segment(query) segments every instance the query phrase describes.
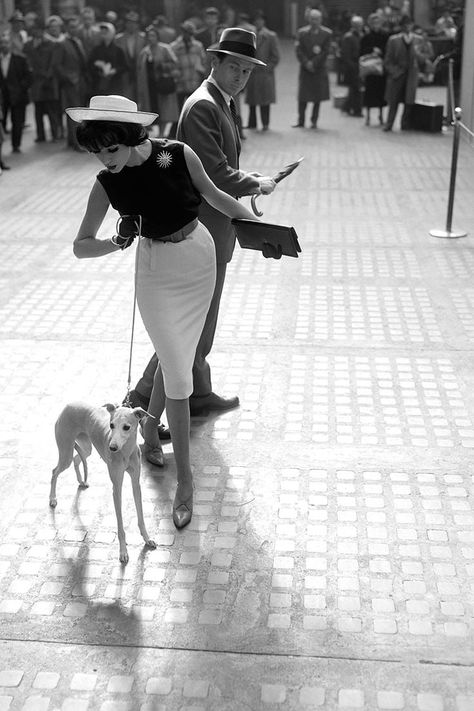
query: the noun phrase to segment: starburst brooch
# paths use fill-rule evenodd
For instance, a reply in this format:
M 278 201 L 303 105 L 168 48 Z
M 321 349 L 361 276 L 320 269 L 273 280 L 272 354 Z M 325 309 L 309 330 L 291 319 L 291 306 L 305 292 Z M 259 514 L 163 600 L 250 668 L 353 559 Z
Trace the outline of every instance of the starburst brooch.
M 159 167 L 162 168 L 167 168 L 171 165 L 172 161 L 172 155 L 167 151 L 163 151 L 157 155 L 156 161 Z

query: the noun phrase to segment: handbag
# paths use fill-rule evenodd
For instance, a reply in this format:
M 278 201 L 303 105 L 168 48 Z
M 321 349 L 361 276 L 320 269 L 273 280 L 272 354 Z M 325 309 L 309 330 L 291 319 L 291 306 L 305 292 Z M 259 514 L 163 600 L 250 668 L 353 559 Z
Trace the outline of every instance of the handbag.
M 379 55 L 375 54 L 368 54 L 362 55 L 359 59 L 359 75 L 362 80 L 371 75 L 379 76 L 383 75 L 384 69 L 383 63 L 383 59 Z
M 174 93 L 176 90 L 176 84 L 174 78 L 170 76 L 164 76 L 162 75 L 156 78 L 156 89 L 158 94 L 166 95 Z

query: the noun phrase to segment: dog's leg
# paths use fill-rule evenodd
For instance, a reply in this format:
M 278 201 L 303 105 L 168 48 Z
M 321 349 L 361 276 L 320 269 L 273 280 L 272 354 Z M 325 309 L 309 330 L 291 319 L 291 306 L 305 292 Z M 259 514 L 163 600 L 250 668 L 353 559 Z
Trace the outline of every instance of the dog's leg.
M 156 544 L 149 536 L 145 525 L 143 512 L 141 488 L 140 483 L 140 456 L 139 456 L 138 447 L 132 454 L 130 458 L 127 470 L 130 475 L 131 479 L 133 495 L 136 509 L 139 529 L 146 545 L 151 548 L 156 548 Z
M 113 487 L 113 498 L 117 522 L 117 530 L 119 542 L 119 561 L 124 564 L 128 563 L 129 558 L 127 549 L 125 532 L 123 524 L 122 509 L 122 490 L 124 474 L 124 470 L 118 470 L 113 468 L 113 464 L 109 464 L 109 474 Z
M 73 449 L 71 446 L 71 450 L 67 452 L 61 451 L 59 455 L 58 465 L 52 470 L 51 484 L 50 488 L 49 501 L 50 506 L 54 508 L 57 504 L 56 491 L 56 487 L 57 481 L 59 474 L 68 469 L 73 459 Z
M 80 488 L 88 488 L 87 478 L 88 480 L 88 470 L 87 459 L 90 455 L 92 451 L 92 446 L 88 437 L 84 435 L 79 435 L 76 439 L 74 448 L 78 454 L 74 457 L 74 468 L 76 473 L 76 477 L 79 484 Z M 81 475 L 80 466 L 81 462 L 83 466 L 83 476 Z

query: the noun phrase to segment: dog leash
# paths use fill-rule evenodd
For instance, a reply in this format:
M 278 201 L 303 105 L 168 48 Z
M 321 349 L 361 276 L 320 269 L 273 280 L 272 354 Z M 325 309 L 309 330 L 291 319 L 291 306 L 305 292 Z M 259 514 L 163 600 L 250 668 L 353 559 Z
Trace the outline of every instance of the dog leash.
M 137 296 L 138 268 L 138 259 L 140 246 L 140 242 L 142 238 L 141 230 L 142 224 L 141 216 L 139 214 L 138 225 L 136 221 L 138 232 L 137 236 L 138 239 L 135 256 L 135 264 L 134 287 L 132 318 L 130 344 L 127 383 L 127 392 L 123 403 L 125 407 L 132 407 L 130 394 L 131 390 L 131 378 L 133 353 L 134 337 L 136 317 Z M 119 218 L 118 225 L 122 218 Z

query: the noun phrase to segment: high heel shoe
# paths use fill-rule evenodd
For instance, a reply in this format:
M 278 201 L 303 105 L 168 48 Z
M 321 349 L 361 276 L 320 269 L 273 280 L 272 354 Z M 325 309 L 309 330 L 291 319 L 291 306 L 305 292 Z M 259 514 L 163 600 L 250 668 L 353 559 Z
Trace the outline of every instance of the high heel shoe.
M 178 503 L 176 496 L 173 505 L 173 522 L 177 529 L 180 529 L 184 527 L 189 524 L 192 518 L 193 508 L 193 494 L 192 492 L 186 501 Z
M 145 441 L 143 447 L 143 452 L 147 461 L 152 464 L 158 467 L 164 467 L 164 458 L 163 451 L 161 445 L 155 446 L 150 445 Z

